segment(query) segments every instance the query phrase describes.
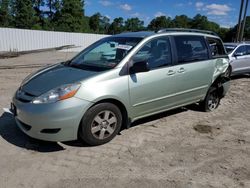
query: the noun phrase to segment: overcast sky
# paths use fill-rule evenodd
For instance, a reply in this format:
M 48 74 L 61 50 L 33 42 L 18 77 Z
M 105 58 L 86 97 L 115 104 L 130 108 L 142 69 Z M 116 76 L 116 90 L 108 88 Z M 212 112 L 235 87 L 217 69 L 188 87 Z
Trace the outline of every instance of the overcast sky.
M 240 0 L 205 0 L 201 1 L 189 0 L 85 0 L 85 15 L 90 16 L 97 12 L 108 17 L 112 20 L 115 18 L 120 16 L 125 18 L 134 17 L 138 17 L 148 24 L 154 17 L 164 15 L 173 18 L 177 15 L 185 14 L 190 17 L 192 17 L 199 13 L 208 17 L 210 21 L 214 21 L 224 27 L 232 27 L 237 23 L 240 6 Z

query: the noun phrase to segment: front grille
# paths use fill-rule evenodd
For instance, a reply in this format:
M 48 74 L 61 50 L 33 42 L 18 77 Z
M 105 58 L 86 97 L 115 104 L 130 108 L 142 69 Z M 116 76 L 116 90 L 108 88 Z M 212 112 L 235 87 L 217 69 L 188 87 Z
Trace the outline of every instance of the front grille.
M 22 102 L 27 103 L 32 101 L 36 96 L 27 92 L 23 91 L 20 87 L 16 93 L 16 99 Z
M 27 92 L 25 92 L 26 95 L 31 97 L 35 97 L 36 96 Z
M 24 103 L 28 103 L 32 101 L 31 100 L 21 99 L 23 98 L 17 97 L 17 101 L 18 100 Z

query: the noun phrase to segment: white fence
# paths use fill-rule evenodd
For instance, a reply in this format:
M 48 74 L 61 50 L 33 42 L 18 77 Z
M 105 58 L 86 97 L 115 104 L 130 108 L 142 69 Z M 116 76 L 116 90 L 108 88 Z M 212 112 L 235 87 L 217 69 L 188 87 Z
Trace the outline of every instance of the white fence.
M 85 48 L 89 45 L 102 38 L 108 35 L 90 34 L 78 33 L 58 32 L 48 31 L 30 30 L 20 29 L 4 28 L 0 28 L 0 51 L 25 51 L 41 49 L 52 48 L 68 45 L 74 45 L 79 47 L 70 50 L 73 51 L 80 51 Z

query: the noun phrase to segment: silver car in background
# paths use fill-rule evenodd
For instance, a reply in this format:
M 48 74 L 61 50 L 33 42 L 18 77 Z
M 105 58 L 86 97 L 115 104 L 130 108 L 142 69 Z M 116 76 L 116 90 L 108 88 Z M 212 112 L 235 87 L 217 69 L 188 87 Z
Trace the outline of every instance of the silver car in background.
M 242 74 L 246 74 L 250 73 L 250 43 L 224 43 L 224 45 L 228 54 L 230 62 L 230 66 L 228 70 L 228 76 L 230 76 Z

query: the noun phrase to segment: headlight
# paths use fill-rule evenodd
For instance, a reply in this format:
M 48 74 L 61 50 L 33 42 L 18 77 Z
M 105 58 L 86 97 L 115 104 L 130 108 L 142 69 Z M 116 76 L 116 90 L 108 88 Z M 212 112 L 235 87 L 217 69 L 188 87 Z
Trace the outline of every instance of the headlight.
M 82 85 L 79 83 L 75 83 L 77 84 L 70 84 L 61 86 L 57 88 L 51 90 L 46 93 L 41 95 L 42 96 L 37 97 L 34 99 L 32 101 L 33 104 L 53 103 L 58 101 L 67 99 L 73 97 L 76 93 L 80 87 Z

